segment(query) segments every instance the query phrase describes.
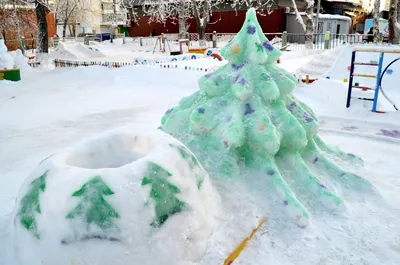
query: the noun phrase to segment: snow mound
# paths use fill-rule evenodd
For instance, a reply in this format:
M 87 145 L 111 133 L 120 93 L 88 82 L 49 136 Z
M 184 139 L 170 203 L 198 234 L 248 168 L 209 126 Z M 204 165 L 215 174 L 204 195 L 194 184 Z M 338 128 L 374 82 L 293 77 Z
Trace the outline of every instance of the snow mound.
M 149 257 L 155 258 L 151 264 L 179 264 L 175 261 L 199 259 L 205 253 L 206 245 L 215 225 L 215 214 L 219 205 L 219 197 L 212 187 L 209 177 L 196 158 L 186 147 L 172 137 L 158 131 L 153 133 L 137 134 L 122 132 L 113 132 L 88 140 L 59 152 L 42 161 L 22 187 L 15 205 L 12 228 L 13 258 L 21 264 L 132 264 L 149 264 Z
M 99 58 L 104 57 L 106 56 L 102 53 L 96 48 L 92 48 L 84 45 L 85 44 L 79 43 L 66 43 L 60 42 L 54 52 L 51 54 L 53 58 L 60 59 L 78 59 Z
M 14 61 L 12 57 L 12 56 L 7 53 L 8 50 L 5 44 L 3 39 L 0 39 L 0 69 L 12 69 L 14 66 Z

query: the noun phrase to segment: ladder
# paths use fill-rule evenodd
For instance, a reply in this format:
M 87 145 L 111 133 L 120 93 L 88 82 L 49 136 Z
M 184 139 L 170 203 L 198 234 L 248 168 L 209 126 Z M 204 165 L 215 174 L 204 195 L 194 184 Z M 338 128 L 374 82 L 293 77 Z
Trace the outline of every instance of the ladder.
M 381 112 L 376 110 L 377 106 L 379 92 L 380 88 L 379 87 L 382 71 L 383 62 L 384 56 L 384 51 L 369 50 L 369 49 L 362 50 L 362 49 L 358 50 L 354 49 L 352 53 L 350 73 L 348 90 L 347 97 L 346 107 L 349 108 L 350 106 L 352 90 L 353 88 L 360 89 L 363 91 L 375 91 L 373 100 L 371 99 L 363 99 L 366 100 L 372 100 L 373 102 L 372 108 L 372 112 L 380 113 Z M 356 56 L 356 52 L 379 52 L 380 54 L 378 63 L 373 63 L 355 62 Z M 378 67 L 377 74 L 375 75 L 370 75 L 358 73 L 354 73 L 355 65 L 366 66 L 373 66 Z M 357 83 L 353 85 L 353 77 L 357 77 L 370 78 L 376 79 L 376 83 L 375 88 L 365 86 L 361 86 Z

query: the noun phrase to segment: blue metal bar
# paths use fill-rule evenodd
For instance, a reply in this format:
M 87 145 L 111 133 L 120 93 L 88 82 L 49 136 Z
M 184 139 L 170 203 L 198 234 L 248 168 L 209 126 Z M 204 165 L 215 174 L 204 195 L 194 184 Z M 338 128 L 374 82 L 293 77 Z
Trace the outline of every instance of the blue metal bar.
M 382 71 L 383 62 L 384 56 L 384 52 L 381 52 L 379 59 L 379 63 L 377 75 L 376 82 L 376 87 L 375 91 L 373 104 L 372 111 L 372 112 L 376 112 L 376 109 L 378 100 L 378 96 L 380 88 L 379 87 Z
M 154 54 L 157 47 L 158 41 L 159 40 L 157 37 L 156 42 L 156 43 L 153 50 L 153 54 Z
M 349 80 L 349 84 L 347 98 L 346 108 L 349 108 L 350 106 L 351 97 L 353 82 L 353 81 L 354 63 L 356 55 L 356 51 L 353 51 L 352 53 L 351 66 Z

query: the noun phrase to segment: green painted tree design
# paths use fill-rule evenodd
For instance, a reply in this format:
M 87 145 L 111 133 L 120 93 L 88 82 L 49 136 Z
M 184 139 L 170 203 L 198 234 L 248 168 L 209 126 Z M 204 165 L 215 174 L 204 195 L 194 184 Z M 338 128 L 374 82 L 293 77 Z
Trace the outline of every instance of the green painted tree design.
M 39 199 L 40 191 L 44 192 L 46 188 L 46 184 L 47 170 L 43 175 L 31 182 L 29 191 L 27 193 L 22 199 L 20 203 L 20 208 L 17 217 L 20 221 L 20 223 L 38 239 L 40 239 L 40 234 L 39 234 L 35 215 L 41 213 L 40 203 Z
M 81 197 L 82 199 L 80 203 L 65 217 L 69 219 L 74 219 L 78 217 L 83 219 L 88 225 L 92 224 L 96 225 L 103 230 L 105 230 L 116 226 L 112 220 L 120 218 L 119 214 L 113 208 L 103 197 L 113 195 L 114 193 L 103 181 L 100 176 L 97 176 L 92 179 L 83 185 L 80 190 L 77 191 L 72 194 L 73 197 Z
M 151 185 L 150 197 L 154 200 L 155 204 L 155 220 L 150 224 L 153 226 L 158 227 L 162 225 L 170 216 L 181 211 L 185 204 L 175 196 L 180 193 L 179 188 L 172 184 L 168 182 L 167 178 L 173 175 L 160 166 L 152 162 L 148 162 L 148 171 L 142 180 L 141 186 Z

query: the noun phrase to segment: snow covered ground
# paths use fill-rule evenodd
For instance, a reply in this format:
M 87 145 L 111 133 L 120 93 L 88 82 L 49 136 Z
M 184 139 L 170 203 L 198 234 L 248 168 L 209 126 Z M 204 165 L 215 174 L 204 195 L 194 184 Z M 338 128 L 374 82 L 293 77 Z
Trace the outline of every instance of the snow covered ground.
M 350 109 L 345 108 L 347 88 L 343 81 L 321 79 L 309 85 L 299 85 L 294 94 L 314 109 L 320 119 L 320 135 L 329 143 L 340 146 L 343 150 L 360 156 L 366 161 L 363 169 L 347 164 L 347 169 L 371 180 L 383 194 L 381 199 L 369 198 L 357 193 L 353 194 L 338 191 L 346 199 L 347 210 L 343 213 L 331 213 L 314 209 L 312 226 L 302 229 L 289 222 L 280 213 L 280 208 L 270 202 L 262 181 L 235 180 L 229 181 L 214 180 L 213 184 L 221 195 L 223 212 L 211 238 L 205 255 L 197 260 L 177 260 L 175 249 L 165 249 L 165 259 L 161 261 L 150 252 L 141 257 L 148 264 L 188 264 L 207 265 L 222 264 L 231 252 L 255 227 L 261 218 L 266 218 L 266 223 L 233 264 L 313 265 L 368 264 L 398 265 L 400 261 L 400 180 L 398 175 L 400 171 L 400 113 L 373 114 L 364 102 L 354 101 Z M 0 264 L 5 264 L 9 237 L 9 218 L 19 189 L 25 179 L 41 160 L 59 149 L 67 147 L 77 142 L 109 130 L 137 126 L 155 130 L 160 124 L 160 118 L 166 110 L 173 106 L 183 97 L 191 94 L 198 89 L 197 80 L 204 72 L 159 68 L 144 66 L 135 66 L 113 69 L 96 66 L 92 67 L 67 68 L 44 72 L 34 71 L 25 75 L 20 83 L 0 81 Z M 320 52 L 310 54 L 300 51 L 285 54 L 282 58 L 282 67 L 292 71 L 312 61 Z M 394 91 L 399 81 L 399 75 L 392 75 L 386 82 L 385 87 L 389 93 Z M 340 77 L 349 72 L 341 66 L 330 69 Z M 180 230 L 171 228 L 170 234 Z M 371 55 L 369 60 L 374 60 L 376 56 Z M 206 61 L 198 61 L 204 66 Z M 335 66 L 341 64 L 337 59 Z

